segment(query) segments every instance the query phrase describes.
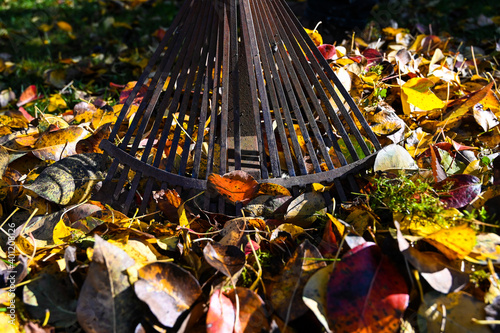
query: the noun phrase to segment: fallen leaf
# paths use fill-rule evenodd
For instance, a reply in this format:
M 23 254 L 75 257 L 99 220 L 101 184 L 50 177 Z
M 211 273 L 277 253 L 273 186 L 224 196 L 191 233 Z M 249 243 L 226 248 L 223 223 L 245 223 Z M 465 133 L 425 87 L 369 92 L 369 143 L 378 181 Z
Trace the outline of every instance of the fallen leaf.
M 424 240 L 434 246 L 450 260 L 463 259 L 472 251 L 476 243 L 476 232 L 466 224 L 462 224 L 462 225 L 441 230 L 427 236 L 422 240 Z
M 139 280 L 134 283 L 134 290 L 139 299 L 146 303 L 151 311 L 162 324 L 168 327 L 173 327 L 180 316 L 193 305 L 202 292 L 201 288 L 197 280 L 187 271 L 173 263 L 167 262 L 156 262 L 147 265 L 138 270 L 138 274 Z
M 230 245 L 221 245 L 217 243 L 208 243 L 203 250 L 203 254 L 205 259 L 209 265 L 216 269 L 225 275 L 231 277 L 241 271 L 244 267 L 246 260 L 245 255 L 238 247 Z
M 434 86 L 434 82 L 429 79 L 423 78 L 412 78 L 402 86 L 402 99 L 403 107 L 405 114 L 409 115 L 410 111 L 404 103 L 409 103 L 411 104 L 420 110 L 425 111 L 429 111 L 435 109 L 444 108 L 445 103 L 436 96 L 430 89 L 430 88 Z
M 102 179 L 102 172 L 104 169 L 104 164 L 103 155 L 93 153 L 91 154 L 81 154 L 68 157 L 55 163 L 43 170 L 41 174 L 36 178 L 34 182 L 26 185 L 24 187 L 34 192 L 38 195 L 48 200 L 58 204 L 64 205 L 72 203 L 76 203 L 87 198 L 92 192 L 94 184 Z
M 286 322 L 292 321 L 305 314 L 308 308 L 302 299 L 302 293 L 305 285 L 309 278 L 319 269 L 326 266 L 318 249 L 306 239 L 297 249 L 286 264 L 278 280 L 275 284 L 271 292 L 270 298 L 273 306 L 278 315 Z
M 487 326 L 474 323 L 471 319 L 475 318 L 479 320 L 485 320 L 485 315 L 484 310 L 485 304 L 466 293 L 461 291 L 444 295 L 434 292 L 428 293 L 424 295 L 424 301 L 421 305 L 418 311 L 418 326 L 421 332 L 469 332 L 486 333 L 491 331 Z
M 397 230 L 397 240 L 399 249 L 411 265 L 416 268 L 421 275 L 429 284 L 433 289 L 444 294 L 460 290 L 469 282 L 469 278 L 468 274 L 452 267 L 448 261 L 448 259 L 439 253 L 433 252 L 422 252 L 414 247 L 410 246 L 409 242 L 405 239 L 399 228 L 399 223 L 395 222 Z
M 305 28 L 304 28 L 306 32 L 317 47 L 323 44 L 323 39 L 322 37 L 317 30 L 312 30 Z
M 440 196 L 440 200 L 446 204 L 450 208 L 461 208 L 472 202 L 481 192 L 481 184 L 480 179 L 472 175 L 462 174 L 456 174 L 458 175 L 453 175 L 438 183 L 435 186 Z
M 408 289 L 404 278 L 387 256 L 383 255 L 379 247 L 373 243 L 368 242 L 349 251 L 343 256 L 341 261 L 337 263 L 328 283 L 327 296 L 328 317 L 331 329 L 336 332 L 398 332 L 401 318 L 409 303 Z
M 216 289 L 212 294 L 210 298 L 209 307 L 206 320 L 206 327 L 207 333 L 233 333 L 235 325 L 235 321 L 236 317 L 234 308 L 233 304 L 229 298 L 223 294 L 220 289 Z
M 336 58 L 336 50 L 334 45 L 328 44 L 322 44 L 318 46 L 318 49 L 323 56 L 326 60 L 332 60 Z
M 409 153 L 406 149 L 396 144 L 392 144 L 385 147 L 379 151 L 376 157 L 374 164 L 374 171 L 406 170 L 419 170 L 417 165 Z
M 230 289 L 226 294 L 233 304 L 239 303 L 239 308 L 238 319 L 235 326 L 234 331 L 236 333 L 269 331 L 268 312 L 266 309 L 265 304 L 258 294 L 248 288 L 236 287 L 236 289 Z
M 307 192 L 300 195 L 291 202 L 288 206 L 287 211 L 284 218 L 287 223 L 292 223 L 305 228 L 309 226 L 320 216 L 324 216 L 326 212 L 325 202 L 322 194 L 314 191 L 312 192 Z
M 37 91 L 37 89 L 35 85 L 31 85 L 22 92 L 16 105 L 20 107 L 35 100 L 39 98 Z
M 208 178 L 207 187 L 207 191 L 213 195 L 217 194 L 222 196 L 230 202 L 234 204 L 237 202 L 241 202 L 244 204 L 248 203 L 254 196 L 258 188 L 258 182 L 249 174 L 240 170 L 236 170 L 222 176 L 215 174 L 210 174 Z
M 76 143 L 75 150 L 78 154 L 85 153 L 103 153 L 103 151 L 98 147 L 103 139 L 108 139 L 111 132 L 112 125 L 111 123 L 107 123 L 98 128 L 92 135 L 84 139 L 80 140 Z
M 124 251 L 96 236 L 92 259 L 89 270 L 79 295 L 76 313 L 79 323 L 86 332 L 106 333 L 111 332 L 125 332 L 136 326 L 139 321 L 141 314 L 140 308 L 141 304 L 137 300 L 132 286 L 125 271 L 136 263 Z
M 473 114 L 474 118 L 478 124 L 482 127 L 485 132 L 489 131 L 491 129 L 496 126 L 500 123 L 496 115 L 489 109 L 484 109 L 482 104 L 479 103 L 473 106 Z
M 327 332 L 331 332 L 328 322 L 327 307 L 327 290 L 328 282 L 335 266 L 332 264 L 322 268 L 321 268 L 312 275 L 305 285 L 302 298 L 307 307 L 315 314 L 317 318 L 325 328 Z
M 75 311 L 77 306 L 75 297 L 76 291 L 67 276 L 56 276 L 42 272 L 38 277 L 22 288 L 22 300 L 32 318 L 41 321 L 45 319 L 47 315 L 47 311 L 51 314 L 48 318 L 48 324 L 59 327 L 63 327 L 67 328 L 75 324 L 77 320 Z

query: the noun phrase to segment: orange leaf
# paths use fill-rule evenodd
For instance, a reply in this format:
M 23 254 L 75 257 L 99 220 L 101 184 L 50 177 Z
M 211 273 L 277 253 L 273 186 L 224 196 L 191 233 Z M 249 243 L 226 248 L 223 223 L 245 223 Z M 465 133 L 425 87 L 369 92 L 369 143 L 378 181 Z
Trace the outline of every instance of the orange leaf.
M 210 193 L 222 195 L 224 197 L 230 202 L 234 204 L 237 202 L 241 202 L 244 204 L 248 203 L 254 196 L 259 186 L 258 182 L 249 174 L 240 170 L 236 170 L 222 176 L 215 174 L 210 174 L 208 178 L 207 188 Z

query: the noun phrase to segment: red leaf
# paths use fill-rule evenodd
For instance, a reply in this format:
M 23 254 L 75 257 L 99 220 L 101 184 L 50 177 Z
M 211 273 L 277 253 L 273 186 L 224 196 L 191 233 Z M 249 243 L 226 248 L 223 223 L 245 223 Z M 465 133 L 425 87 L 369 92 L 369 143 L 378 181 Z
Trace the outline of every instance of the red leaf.
M 382 54 L 377 50 L 376 49 L 368 48 L 363 51 L 362 55 L 366 58 L 368 63 L 367 64 L 368 67 L 374 65 L 378 64 L 378 63 L 382 62 L 383 58 Z
M 134 88 L 137 83 L 136 81 L 130 81 L 132 82 L 128 82 L 125 88 L 121 93 L 119 99 L 119 103 L 121 104 L 125 104 L 126 100 L 128 99 Z M 148 84 L 144 84 L 139 90 L 134 98 L 132 104 L 139 105 L 142 101 L 146 93 L 148 88 Z
M 247 242 L 244 248 L 245 255 L 248 255 L 252 253 L 253 252 L 252 249 L 256 251 L 256 250 L 260 249 L 260 248 L 259 244 L 252 240 L 248 241 L 250 242 Z
M 408 289 L 405 280 L 398 270 L 386 256 L 382 254 L 380 248 L 373 243 L 368 242 L 354 248 L 343 256 L 342 261 L 338 262 L 336 267 L 331 276 L 328 284 L 327 301 L 328 317 L 331 329 L 336 332 L 398 332 L 401 317 L 408 305 L 409 299 Z
M 323 44 L 319 46 L 318 45 L 318 49 L 321 53 L 325 59 L 329 60 L 333 60 L 336 55 L 336 50 L 334 45 L 328 44 Z
M 220 289 L 215 290 L 210 299 L 210 303 L 207 315 L 206 324 L 206 328 L 208 333 L 232 333 L 234 328 L 235 318 L 235 312 L 233 304 L 229 298 L 222 293 Z
M 447 178 L 447 175 L 440 163 L 437 157 L 436 151 L 432 145 L 430 149 L 432 160 L 432 168 L 434 179 L 436 183 L 441 181 Z
M 19 107 L 19 111 L 28 122 L 30 122 L 35 119 L 35 118 L 30 115 L 23 107 Z
M 436 185 L 437 190 L 447 189 L 446 192 L 440 192 L 440 200 L 447 204 L 448 208 L 461 208 L 467 205 L 479 195 L 481 191 L 481 184 L 480 179 L 472 175 L 460 174 L 458 175 L 452 175 Z
M 333 226 L 333 221 L 329 220 L 326 225 L 324 231 L 323 235 L 318 248 L 320 251 L 322 255 L 330 254 L 335 253 L 338 249 L 338 245 L 337 238 L 334 231 Z
M 21 95 L 17 104 L 18 108 L 19 107 L 26 104 L 39 98 L 41 96 L 37 96 L 37 89 L 35 85 L 30 85 L 27 89 L 23 91 Z

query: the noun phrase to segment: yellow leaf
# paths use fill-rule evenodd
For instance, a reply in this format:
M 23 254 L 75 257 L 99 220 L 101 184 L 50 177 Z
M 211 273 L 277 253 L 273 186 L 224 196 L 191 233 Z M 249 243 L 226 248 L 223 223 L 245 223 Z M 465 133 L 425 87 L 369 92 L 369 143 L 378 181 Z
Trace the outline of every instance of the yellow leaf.
M 44 32 L 47 32 L 51 30 L 53 26 L 52 25 L 44 24 L 46 23 L 42 24 L 37 28 L 40 30 Z
M 472 250 L 476 243 L 476 232 L 466 224 L 465 224 L 447 229 L 443 229 L 427 236 L 424 240 L 434 246 L 450 260 L 461 259 L 465 258 Z
M 184 207 L 184 203 L 182 203 L 179 207 L 177 212 L 178 212 L 179 221 L 179 225 L 182 227 L 188 227 L 189 225 L 189 221 L 187 217 L 186 211 Z
M 123 22 L 115 22 L 111 25 L 116 28 L 122 27 L 130 30 L 133 30 L 132 26 L 127 23 Z
M 336 218 L 332 215 L 328 213 L 326 213 L 326 214 L 330 220 L 334 225 L 336 229 L 337 229 L 340 235 L 344 235 L 345 229 L 345 225 L 343 224 Z
M 414 106 L 419 109 L 425 111 L 429 111 L 434 109 L 438 109 L 444 107 L 445 103 L 436 96 L 430 89 L 434 84 L 432 80 L 425 78 L 412 78 L 402 86 L 402 91 L 406 96 L 406 101 Z M 407 112 L 405 109 L 405 113 Z
M 304 28 L 307 33 L 312 40 L 316 46 L 318 46 L 323 44 L 323 40 L 321 35 L 319 34 L 317 30 L 312 30 L 305 28 Z
M 418 156 L 428 149 L 433 140 L 433 136 L 430 134 L 424 131 L 419 127 L 413 134 L 411 138 L 406 141 L 405 148 L 410 154 L 414 158 Z
M 320 192 L 324 192 L 325 190 L 325 186 L 319 183 L 313 183 L 312 186 L 313 191 Z
M 64 21 L 59 21 L 58 20 L 57 25 L 61 30 L 68 32 L 72 32 L 73 30 L 72 26 L 68 23 Z
M 58 109 L 66 108 L 67 106 L 66 102 L 65 101 L 60 94 L 54 94 L 50 96 L 48 110 L 50 112 L 56 111 Z
M 70 227 L 69 229 L 65 224 L 63 220 L 60 220 L 56 225 L 53 230 L 53 240 L 55 245 L 60 244 L 65 243 L 64 237 L 65 238 L 66 238 L 71 235 Z
M 259 186 L 258 192 L 254 195 L 257 196 L 261 195 L 284 196 L 291 196 L 290 191 L 286 188 L 280 185 L 271 183 L 261 183 Z

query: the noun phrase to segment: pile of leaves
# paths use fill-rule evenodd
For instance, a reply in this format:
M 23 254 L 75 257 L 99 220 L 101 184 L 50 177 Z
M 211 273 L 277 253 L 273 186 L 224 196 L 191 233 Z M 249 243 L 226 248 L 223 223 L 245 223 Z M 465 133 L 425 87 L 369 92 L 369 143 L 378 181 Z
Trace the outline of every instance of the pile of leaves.
M 335 210 L 328 212 L 324 192 L 336 193 L 334 184 L 314 184 L 294 198 L 285 187 L 257 182 L 243 171 L 208 176 L 208 192 L 242 208 L 243 217 L 219 215 L 196 209 L 194 202 L 204 196 L 182 199 L 174 189 L 155 191 L 145 216 L 126 215 L 92 198 L 109 165 L 98 144 L 107 136 L 135 82 L 109 83 L 106 91 L 92 91 L 70 82 L 76 77 L 45 75 L 47 85 L 7 86 L 0 94 L 0 198 L 1 202 L 0 325 L 1 332 L 107 331 L 168 332 L 281 332 L 323 331 L 346 332 L 371 331 L 498 331 L 500 291 L 497 267 L 500 262 L 499 237 L 500 165 L 498 156 L 500 103 L 498 97 L 499 69 L 496 45 L 467 46 L 450 38 L 429 34 L 411 34 L 406 28 L 384 27 L 378 35 L 370 29 L 338 45 L 323 44 L 323 38 L 314 28 L 307 31 L 358 105 L 383 146 L 372 169 L 356 177 L 361 190 L 350 203 L 333 203 Z M 4 78 L 12 75 L 18 64 L 1 60 L 0 69 Z M 62 61 L 61 69 L 67 74 L 71 65 Z M 72 33 L 66 24 L 57 24 L 65 33 Z M 103 80 L 96 68 L 89 76 Z M 141 2 L 116 2 L 134 7 Z

